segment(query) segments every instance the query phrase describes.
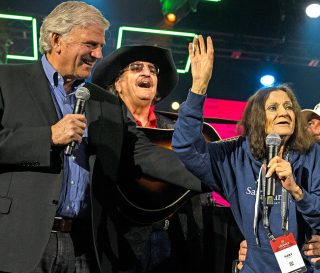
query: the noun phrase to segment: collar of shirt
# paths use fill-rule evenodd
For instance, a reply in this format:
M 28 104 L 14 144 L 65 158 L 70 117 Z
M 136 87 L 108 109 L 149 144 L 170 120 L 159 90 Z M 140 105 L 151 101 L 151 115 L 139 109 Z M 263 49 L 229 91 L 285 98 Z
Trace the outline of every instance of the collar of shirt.
M 72 92 L 66 94 L 64 87 L 64 80 L 63 78 L 48 61 L 44 54 L 41 59 L 42 65 L 50 87 L 51 93 L 59 118 L 60 119 L 65 115 L 73 112 L 73 110 L 76 100 L 75 94 L 75 90 L 79 87 L 84 85 L 84 80 L 79 80 L 74 82 L 72 88 Z
M 52 88 L 57 87 L 61 83 L 63 87 L 64 81 L 64 79 L 63 78 L 48 61 L 44 53 L 41 58 L 42 65 L 46 76 Z M 85 81 L 83 80 L 76 80 L 73 85 L 73 90 L 77 89 L 79 87 L 84 85 Z
M 154 105 L 150 107 L 148 117 L 148 126 L 146 127 L 153 128 L 157 128 L 157 119 L 155 114 L 154 111 L 155 108 Z M 140 121 L 136 119 L 135 120 L 135 121 L 138 126 L 142 126 L 142 125 L 141 121 Z

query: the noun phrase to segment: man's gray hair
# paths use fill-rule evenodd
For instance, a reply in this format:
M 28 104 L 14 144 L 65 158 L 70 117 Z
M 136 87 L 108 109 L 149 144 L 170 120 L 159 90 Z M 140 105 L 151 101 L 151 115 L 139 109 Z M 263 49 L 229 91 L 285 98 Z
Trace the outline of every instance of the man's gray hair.
M 42 25 L 40 29 L 40 35 L 39 40 L 40 52 L 43 53 L 50 52 L 52 49 L 50 39 L 52 33 L 56 33 L 62 36 L 66 36 L 75 27 L 87 27 L 93 25 L 98 25 L 107 30 L 110 25 L 109 21 L 105 18 L 99 10 L 93 6 L 81 1 L 68 1 L 60 4 L 45 18 Z

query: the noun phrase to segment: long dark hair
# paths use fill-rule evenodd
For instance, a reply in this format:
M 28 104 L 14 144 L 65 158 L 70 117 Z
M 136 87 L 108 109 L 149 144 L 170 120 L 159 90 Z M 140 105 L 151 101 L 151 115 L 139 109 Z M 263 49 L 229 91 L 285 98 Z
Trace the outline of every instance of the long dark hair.
M 249 98 L 241 120 L 238 125 L 238 129 L 241 134 L 249 139 L 251 151 L 256 159 L 261 159 L 265 156 L 266 152 L 265 137 L 266 139 L 265 125 L 266 119 L 265 104 L 271 92 L 280 90 L 285 92 L 291 100 L 295 117 L 295 126 L 293 134 L 290 137 L 287 143 L 290 147 L 292 149 L 302 153 L 308 150 L 313 142 L 312 136 L 306 132 L 306 121 L 302 118 L 301 109 L 295 96 L 291 88 L 286 84 L 282 84 L 277 86 L 259 89 L 256 93 Z

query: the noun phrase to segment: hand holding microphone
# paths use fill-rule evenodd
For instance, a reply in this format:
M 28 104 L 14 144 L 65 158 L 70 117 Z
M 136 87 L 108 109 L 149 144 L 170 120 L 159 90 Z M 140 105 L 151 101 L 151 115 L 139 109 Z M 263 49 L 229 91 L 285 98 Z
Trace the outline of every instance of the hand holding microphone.
M 274 140 L 278 138 L 273 135 L 277 134 L 271 134 L 266 137 L 272 136 L 269 138 L 273 140 L 266 141 L 268 152 L 268 157 L 266 179 L 266 189 L 265 187 L 266 204 L 272 207 L 275 195 L 275 190 L 276 176 L 281 183 L 282 187 L 288 191 L 297 202 L 303 198 L 303 191 L 296 183 L 293 176 L 292 169 L 290 162 L 278 156 L 277 157 L 279 146 L 277 143 L 279 143 L 279 140 Z M 280 141 L 281 144 L 281 138 Z
M 74 109 L 73 114 L 69 114 L 65 115 L 62 119 L 51 127 L 52 135 L 52 143 L 55 145 L 64 145 L 68 144 L 65 150 L 65 155 L 71 155 L 73 150 L 76 145 L 76 143 L 80 143 L 86 127 L 86 119 L 83 114 L 85 106 L 85 102 L 90 98 L 90 93 L 88 89 L 84 87 L 80 87 L 76 92 L 76 101 Z
M 276 184 L 275 174 L 271 174 L 271 176 L 267 177 L 268 175 L 270 161 L 278 154 L 279 147 L 281 143 L 281 139 L 279 135 L 277 134 L 269 134 L 266 138 L 266 143 L 268 155 L 267 160 L 267 174 L 266 178 L 265 195 L 265 199 L 267 206 L 272 206 L 274 202 L 275 194 L 275 182 Z
M 85 107 L 85 103 L 90 97 L 90 93 L 88 89 L 84 87 L 81 87 L 77 89 L 76 92 L 75 97 L 76 95 L 76 101 L 75 106 L 73 112 L 73 114 L 83 114 Z M 70 156 L 72 153 L 77 143 L 81 141 L 81 138 L 80 140 L 80 141 L 72 140 L 72 142 L 67 145 L 64 152 L 65 154 Z M 82 137 L 83 133 L 82 133 L 81 137 Z

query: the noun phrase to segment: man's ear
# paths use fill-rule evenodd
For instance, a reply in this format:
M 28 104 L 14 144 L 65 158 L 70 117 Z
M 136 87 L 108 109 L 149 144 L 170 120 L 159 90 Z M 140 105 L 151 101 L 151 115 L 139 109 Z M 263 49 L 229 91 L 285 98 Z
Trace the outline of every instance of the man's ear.
M 59 54 L 60 54 L 61 50 L 61 42 L 62 38 L 60 34 L 56 33 L 52 33 L 50 36 L 50 41 L 52 48 L 52 50 Z
M 115 88 L 118 94 L 121 94 L 122 92 L 120 81 L 121 81 L 120 77 L 116 79 L 115 84 Z

